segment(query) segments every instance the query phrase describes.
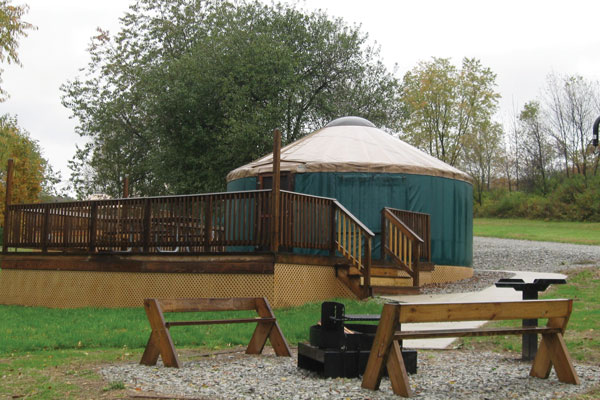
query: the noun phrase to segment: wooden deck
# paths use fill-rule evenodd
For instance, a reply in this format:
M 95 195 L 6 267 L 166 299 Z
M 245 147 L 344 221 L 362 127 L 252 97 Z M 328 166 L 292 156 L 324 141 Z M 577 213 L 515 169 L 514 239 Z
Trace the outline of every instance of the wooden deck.
M 298 263 L 304 265 L 324 265 L 335 268 L 336 276 L 361 299 L 372 294 L 372 231 L 334 199 L 281 191 L 276 213 L 273 208 L 274 196 L 271 190 L 251 191 L 158 197 L 52 203 L 8 205 L 5 213 L 4 245 L 0 265 L 4 269 L 80 271 L 236 274 L 272 274 L 275 263 Z M 382 247 L 386 247 L 382 257 L 391 267 L 408 272 L 414 288 L 419 287 L 419 264 L 430 259 L 428 215 L 385 208 L 382 212 Z M 31 249 L 29 253 L 9 252 L 8 248 Z M 379 285 L 390 291 L 390 285 Z

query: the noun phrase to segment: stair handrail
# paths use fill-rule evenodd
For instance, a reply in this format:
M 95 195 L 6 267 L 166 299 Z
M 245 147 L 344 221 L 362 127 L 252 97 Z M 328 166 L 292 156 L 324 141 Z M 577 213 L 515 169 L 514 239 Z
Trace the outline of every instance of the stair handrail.
M 424 242 L 421 249 L 420 260 L 425 259 L 429 264 L 431 261 L 431 239 L 430 220 L 431 216 L 430 214 L 406 210 L 398 209 L 390 207 L 385 207 L 409 228 L 421 238 L 422 238 Z
M 367 296 L 371 296 L 371 266 L 372 238 L 376 235 L 340 203 L 334 199 L 333 204 L 335 212 L 337 230 L 335 230 L 335 237 L 332 241 L 335 246 L 335 250 L 339 251 L 351 264 L 352 266 L 356 267 L 363 276 L 363 286 Z M 364 245 L 364 257 L 363 254 L 363 243 Z
M 411 229 L 389 209 L 386 206 L 383 211 L 382 231 L 386 230 L 385 221 L 387 220 L 392 224 L 400 231 L 401 235 L 392 235 L 392 232 L 387 232 L 386 236 L 382 242 L 382 249 L 394 259 L 400 266 L 404 270 L 413 278 L 413 286 L 419 286 L 419 264 L 421 247 L 424 243 L 423 239 Z M 408 246 L 405 242 L 408 241 Z

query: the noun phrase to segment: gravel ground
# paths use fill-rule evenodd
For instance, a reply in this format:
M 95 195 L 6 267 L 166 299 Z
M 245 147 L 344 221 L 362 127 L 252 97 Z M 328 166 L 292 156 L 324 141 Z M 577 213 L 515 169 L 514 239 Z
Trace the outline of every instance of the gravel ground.
M 388 378 L 382 380 L 381 391 L 373 392 L 360 388 L 361 379 L 322 379 L 312 373 L 296 368 L 297 357 L 288 358 L 271 355 L 253 356 L 237 353 L 214 355 L 185 363 L 182 369 L 165 368 L 161 366 L 149 367 L 131 363 L 104 367 L 100 372 L 107 381 L 123 381 L 127 388 L 137 393 L 141 391 L 190 399 L 399 399 L 392 392 Z M 463 350 L 419 351 L 418 374 L 409 377 L 416 397 L 422 399 L 561 399 L 575 393 L 583 393 L 591 387 L 600 384 L 600 366 L 574 364 L 582 383 L 578 386 L 559 383 L 553 371 L 549 379 L 544 380 L 528 377 L 530 363 L 515 359 L 515 355 L 474 352 Z M 507 271 L 528 271 L 561 272 L 587 265 L 600 265 L 600 246 L 592 246 L 474 237 L 474 277 L 455 284 L 431 286 L 424 289 L 423 293 L 475 292 L 491 285 L 499 279 L 512 276 Z
M 132 363 L 115 365 L 103 368 L 101 373 L 107 381 L 121 381 L 133 392 L 193 399 L 325 399 L 329 400 L 366 399 L 375 400 L 400 398 L 392 393 L 389 379 L 383 378 L 379 391 L 372 391 L 361 388 L 361 380 L 357 378 L 322 379 L 313 373 L 296 367 L 296 355 L 290 358 L 271 355 L 253 356 L 239 354 L 225 354 L 185 363 L 182 369 L 142 366 Z M 572 394 L 584 392 L 592 386 L 600 383 L 600 366 L 575 366 L 582 383 L 578 386 L 560 383 L 553 372 L 548 379 L 529 378 L 530 364 L 498 353 L 449 350 L 419 352 L 418 373 L 409 377 L 414 394 L 417 399 L 540 399 L 560 399 Z
M 513 275 L 508 271 L 531 271 L 560 273 L 585 266 L 600 265 L 600 246 L 594 246 L 521 240 L 474 237 L 473 248 L 474 255 L 473 260 L 474 274 L 472 278 L 451 284 L 439 284 L 429 285 L 420 290 L 424 294 L 459 293 L 477 291 L 493 285 L 498 280 L 502 278 L 509 278 Z
M 600 246 L 581 245 L 560 243 L 478 237 L 474 237 L 473 250 L 473 268 L 483 270 L 500 270 L 523 271 L 556 272 L 566 271 L 572 268 L 588 265 L 600 265 Z

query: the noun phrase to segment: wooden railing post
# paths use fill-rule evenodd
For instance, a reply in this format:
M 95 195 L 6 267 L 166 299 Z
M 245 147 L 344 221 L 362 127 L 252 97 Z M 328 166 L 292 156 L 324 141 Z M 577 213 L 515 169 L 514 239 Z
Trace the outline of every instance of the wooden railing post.
M 381 213 L 381 225 L 380 232 L 381 230 L 380 238 L 380 242 L 381 260 L 385 260 L 385 253 L 386 233 L 387 235 L 385 212 L 386 214 L 386 208 L 384 208 Z
M 97 202 L 92 202 L 90 211 L 89 232 L 89 252 L 94 253 L 96 249 L 97 223 L 97 209 L 98 205 Z
M 370 278 L 371 276 L 371 262 L 372 242 L 372 238 L 365 235 L 366 239 L 365 248 L 364 269 L 365 267 L 364 276 L 364 285 L 368 296 L 372 296 L 372 291 Z
M 151 201 L 147 198 L 144 203 L 144 212 L 142 226 L 143 238 L 142 236 L 143 248 L 143 253 L 150 253 L 150 244 L 151 222 Z
M 421 248 L 420 244 L 415 241 L 413 241 L 413 249 L 414 247 L 413 254 L 414 255 L 413 262 L 413 286 L 416 287 L 420 287 L 420 276 L 419 278 L 420 273 L 419 269 L 420 257 L 420 248 Z
M 271 222 L 271 251 L 275 253 L 279 250 L 279 241 L 280 237 L 279 232 L 280 225 L 279 221 L 280 217 L 280 161 L 281 139 L 281 133 L 277 128 L 274 132 L 273 168 L 273 182 L 271 195 L 272 199 Z
M 205 203 L 205 212 L 204 219 L 205 217 L 204 226 L 204 248 L 205 252 L 210 252 L 210 247 L 212 228 L 212 207 L 213 203 L 212 201 L 212 197 L 209 196 L 204 203 Z
M 49 204 L 45 204 L 43 208 L 44 210 L 44 215 L 43 219 L 41 245 L 42 243 L 42 252 L 46 253 L 48 249 L 49 224 L 49 219 L 50 211 Z
M 331 206 L 330 207 L 330 230 L 331 228 L 330 235 L 330 248 L 329 253 L 331 257 L 335 256 L 336 252 L 336 209 L 335 204 L 334 202 L 330 202 Z
M 10 214 L 9 207 L 11 203 L 12 197 L 13 175 L 14 162 L 13 159 L 8 159 L 7 166 L 6 184 L 5 197 L 4 220 L 3 241 L 3 253 L 8 253 L 8 241 L 10 225 Z

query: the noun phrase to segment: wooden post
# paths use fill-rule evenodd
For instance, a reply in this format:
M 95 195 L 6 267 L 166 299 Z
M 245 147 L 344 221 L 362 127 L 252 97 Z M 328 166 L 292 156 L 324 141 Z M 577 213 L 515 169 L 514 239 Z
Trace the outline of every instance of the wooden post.
M 333 258 L 336 254 L 336 239 L 337 235 L 336 228 L 336 206 L 334 202 L 330 200 L 330 230 L 331 228 L 330 235 L 330 248 L 329 255 Z
M 42 236 L 41 240 L 42 250 L 43 253 L 47 253 L 48 249 L 48 243 L 49 235 L 50 211 L 49 204 L 45 204 L 43 208 L 44 210 L 43 224 L 42 231 Z
M 96 201 L 93 201 L 91 204 L 90 214 L 89 229 L 89 252 L 93 254 L 96 250 L 97 229 L 98 211 L 98 205 Z
M 143 245 L 142 245 L 144 253 L 149 253 L 150 251 L 151 219 L 151 203 L 149 198 L 146 198 L 144 204 L 144 208 L 142 232 L 142 241 Z
M 129 176 L 125 176 L 123 183 L 123 198 L 128 198 L 129 196 Z
M 364 274 L 364 284 L 366 291 L 366 296 L 371 298 L 372 294 L 371 281 L 371 264 L 372 242 L 372 238 L 367 236 L 366 236 L 364 264 L 365 269 Z
M 386 235 L 387 231 L 385 214 L 386 214 L 386 209 L 384 208 L 381 213 L 380 241 L 380 245 L 381 259 L 383 262 L 385 259 L 385 246 L 387 238 Z
M 13 176 L 13 172 L 14 164 L 13 159 L 8 159 L 7 167 L 6 184 L 5 198 L 4 219 L 3 242 L 3 253 L 7 253 L 8 249 L 7 242 L 8 244 L 9 222 L 9 211 L 8 209 L 11 203 L 12 196 Z
M 280 214 L 280 161 L 281 139 L 281 133 L 278 129 L 274 129 L 273 163 L 273 180 L 271 202 L 271 251 L 275 253 L 279 248 Z

